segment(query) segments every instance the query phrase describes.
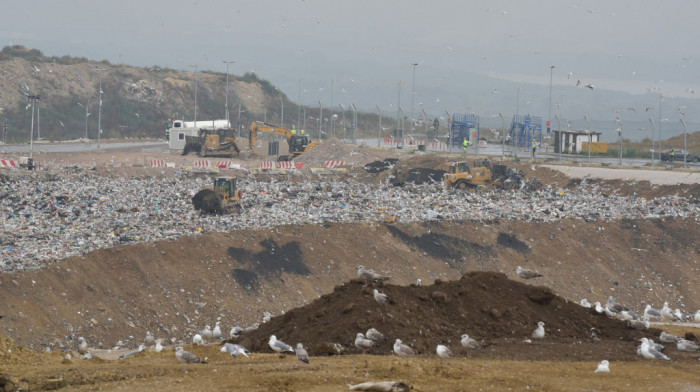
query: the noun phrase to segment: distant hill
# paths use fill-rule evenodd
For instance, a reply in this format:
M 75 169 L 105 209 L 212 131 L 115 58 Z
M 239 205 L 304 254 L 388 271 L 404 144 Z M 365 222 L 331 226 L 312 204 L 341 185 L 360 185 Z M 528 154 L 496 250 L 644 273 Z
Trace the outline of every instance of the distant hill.
M 143 137 L 163 138 L 166 120 L 175 118 L 192 120 L 194 116 L 195 84 L 195 73 L 156 66 L 144 68 L 68 56 L 56 57 L 44 56 L 39 50 L 16 46 L 7 46 L 0 53 L 0 122 L 9 119 L 8 142 L 24 142 L 28 140 L 32 116 L 26 93 L 40 96 L 38 108 L 39 118 L 35 117 L 35 135 L 50 140 L 67 140 L 86 137 L 86 104 L 89 112 L 87 117 L 88 137 L 92 139 L 97 137 L 100 72 L 96 69 L 101 68 L 103 97 L 101 120 L 102 138 Z M 232 125 L 237 126 L 240 105 L 240 122 L 245 127 L 254 119 L 280 123 L 282 114 L 281 95 L 287 115 L 285 125 L 291 127 L 292 118 L 296 121 L 298 108 L 266 80 L 260 79 L 253 72 L 242 75 L 229 74 L 229 106 Z M 197 74 L 197 119 L 225 119 L 226 74 L 199 70 Z

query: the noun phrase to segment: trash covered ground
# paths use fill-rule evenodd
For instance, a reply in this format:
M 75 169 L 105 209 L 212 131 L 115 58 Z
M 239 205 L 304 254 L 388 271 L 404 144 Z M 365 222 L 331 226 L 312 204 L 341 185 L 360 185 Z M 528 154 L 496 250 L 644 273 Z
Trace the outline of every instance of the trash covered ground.
M 431 180 L 420 184 L 401 180 L 412 172 L 428 173 L 442 169 L 445 158 L 406 154 L 374 174 L 363 167 L 386 157 L 371 149 L 348 155 L 356 158 L 346 172 L 312 173 L 306 168 L 293 173 L 254 172 L 252 165 L 238 171 L 245 206 L 241 215 L 200 216 L 189 205 L 193 193 L 212 182 L 209 175 L 168 168 L 143 167 L 143 154 L 125 153 L 120 156 L 45 156 L 45 167 L 28 178 L 20 172 L 2 172 L 2 259 L 5 273 L 0 274 L 0 333 L 15 340 L 4 345 L 0 368 L 35 387 L 70 385 L 71 389 L 194 390 L 238 387 L 243 390 L 308 390 L 347 389 L 348 384 L 397 378 L 421 390 L 473 388 L 558 390 L 603 389 L 633 390 L 652 385 L 674 390 L 696 385 L 688 375 L 697 374 L 697 354 L 679 354 L 669 347 L 670 362 L 646 361 L 634 354 L 635 338 L 656 336 L 623 327 L 620 341 L 579 336 L 577 322 L 615 330 L 619 325 L 573 303 L 583 298 L 604 303 L 609 295 L 640 314 L 648 303 L 659 309 L 664 301 L 690 315 L 699 308 L 698 185 L 661 186 L 630 180 L 571 179 L 556 171 L 524 163 L 510 163 L 543 182 L 544 191 L 447 192 Z M 335 310 L 348 308 L 348 302 L 318 308 L 324 298 L 343 298 L 356 304 L 347 314 L 365 309 L 366 323 L 384 317 L 390 335 L 409 334 L 405 341 L 421 352 L 418 358 L 386 358 L 388 344 L 369 355 L 362 355 L 350 347 L 344 356 L 327 358 L 314 343 Z M 249 348 L 257 347 L 250 359 L 222 356 L 217 346 L 189 347 L 193 334 L 220 320 L 226 337 L 231 327 L 263 324 Z M 76 350 L 78 336 L 86 337 L 92 351 L 105 357 L 138 347 L 148 330 L 168 342 L 163 353 L 145 352 L 121 361 L 75 359 L 63 364 L 63 353 Z M 487 343 L 479 352 L 462 352 L 451 337 L 461 323 L 440 323 L 415 309 L 447 315 L 450 309 L 470 310 L 479 332 L 463 331 Z M 372 311 L 371 290 L 354 281 L 358 263 L 392 277 L 385 287 L 377 287 L 398 299 L 411 299 L 413 309 L 389 305 Z M 520 264 L 544 275 L 525 283 L 546 287 L 559 297 L 545 307 L 523 298 L 513 269 Z M 290 345 L 303 341 L 312 359 L 308 367 L 291 356 L 275 356 L 266 344 L 271 330 Z M 496 271 L 514 280 L 480 281 L 486 288 L 460 286 L 462 276 L 473 271 Z M 172 351 L 174 344 L 187 344 L 186 349 L 209 359 L 209 365 L 179 365 Z M 523 343 L 540 318 L 554 328 L 546 342 Z M 437 359 L 431 347 L 438 337 L 456 351 L 459 359 Z M 411 330 L 410 312 L 431 323 L 434 336 L 420 339 L 427 332 Z M 606 380 L 592 372 L 605 353 L 613 371 Z M 440 311 L 434 291 L 448 292 L 446 308 Z M 297 331 L 285 330 L 291 317 L 304 322 Z M 470 304 L 469 298 L 484 306 L 449 308 L 454 303 Z M 345 333 L 366 327 L 346 322 Z M 689 323 L 671 326 L 697 334 Z M 264 312 L 273 313 L 270 323 L 261 323 Z M 419 278 L 424 282 L 421 289 L 409 287 Z M 576 382 L 561 384 L 561 373 Z

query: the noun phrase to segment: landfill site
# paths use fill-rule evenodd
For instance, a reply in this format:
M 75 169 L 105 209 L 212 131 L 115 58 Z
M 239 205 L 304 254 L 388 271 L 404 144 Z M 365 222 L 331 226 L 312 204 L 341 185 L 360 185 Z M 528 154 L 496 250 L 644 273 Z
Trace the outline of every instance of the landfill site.
M 114 150 L 34 154 L 35 170 L 0 168 L 0 390 L 230 390 L 253 391 L 407 390 L 422 391 L 471 390 L 603 391 L 612 390 L 700 391 L 700 172 L 674 164 L 632 167 L 568 162 L 542 157 L 532 160 L 356 146 L 333 138 L 295 158 L 292 166 L 266 165 L 271 160 L 258 150 L 243 159 L 216 160 L 131 147 Z M 236 210 L 210 212 L 192 202 L 219 177 L 234 178 Z M 458 160 L 495 173 L 498 166 L 509 175 L 480 184 L 445 185 Z M 367 332 L 374 327 L 383 337 Z

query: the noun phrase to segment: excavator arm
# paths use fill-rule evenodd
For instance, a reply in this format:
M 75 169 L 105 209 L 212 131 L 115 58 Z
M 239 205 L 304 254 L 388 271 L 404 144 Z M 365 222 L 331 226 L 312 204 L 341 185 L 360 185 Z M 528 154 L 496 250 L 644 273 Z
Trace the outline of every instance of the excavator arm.
M 250 149 L 254 151 L 254 146 L 256 145 L 257 133 L 262 132 L 274 134 L 283 136 L 289 141 L 293 135 L 291 131 L 285 128 L 273 125 L 258 121 L 253 121 L 250 127 L 249 144 Z

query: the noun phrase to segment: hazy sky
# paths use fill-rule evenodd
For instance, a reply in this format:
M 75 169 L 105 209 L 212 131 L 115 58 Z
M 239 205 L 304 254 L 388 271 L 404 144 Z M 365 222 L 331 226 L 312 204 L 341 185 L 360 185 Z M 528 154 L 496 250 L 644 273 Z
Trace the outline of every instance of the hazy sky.
M 192 63 L 203 69 L 225 72 L 224 60 L 237 61 L 230 69 L 237 75 L 251 70 L 281 88 L 292 100 L 297 98 L 301 81 L 304 103 L 330 102 L 331 79 L 335 104 L 348 101 L 344 95 L 370 110 L 376 102 L 363 100 L 355 86 L 373 89 L 389 103 L 397 96 L 398 80 L 403 80 L 402 100 L 410 100 L 415 61 L 415 100 L 435 107 L 452 105 L 426 93 L 431 85 L 437 83 L 443 74 L 470 72 L 507 80 L 548 85 L 551 65 L 555 89 L 581 82 L 593 84 L 597 88 L 644 94 L 650 89 L 668 96 L 694 98 L 693 89 L 700 93 L 699 48 L 700 38 L 700 1 L 679 0 L 501 0 L 487 1 L 343 0 L 275 0 L 241 1 L 207 0 L 179 1 L 11 0 L 2 5 L 3 22 L 0 26 L 0 41 L 4 45 L 12 43 L 38 49 L 48 55 L 68 55 L 140 66 L 158 65 L 187 70 Z

